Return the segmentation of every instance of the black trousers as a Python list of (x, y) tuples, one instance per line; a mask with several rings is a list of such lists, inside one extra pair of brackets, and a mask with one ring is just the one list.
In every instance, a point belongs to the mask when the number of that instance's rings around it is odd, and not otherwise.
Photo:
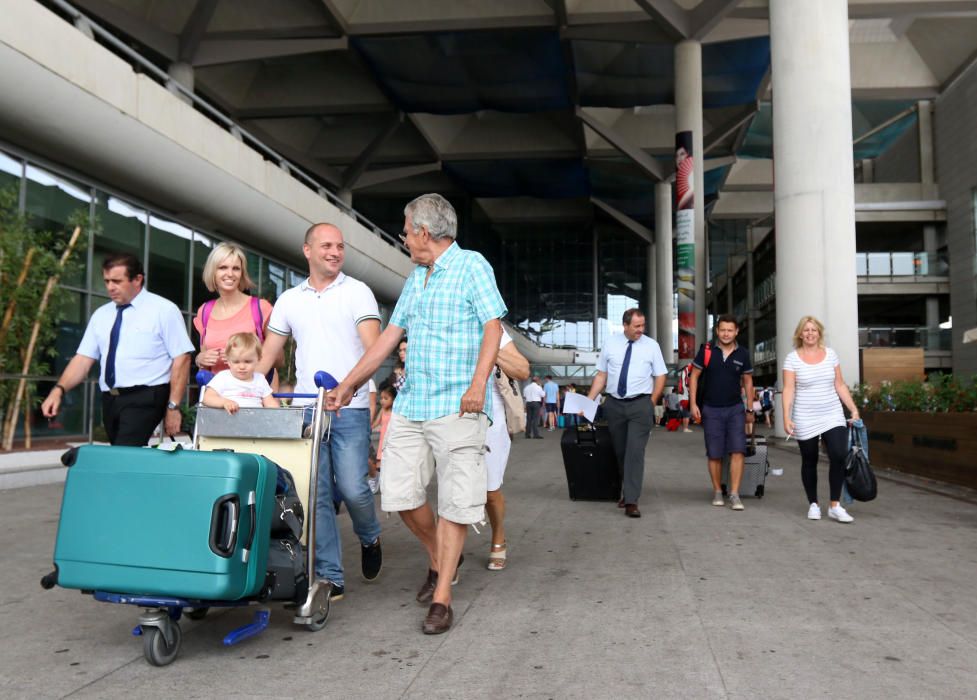
[(539, 425), (542, 402), (536, 401), (526, 403), (527, 411), (527, 423), (525, 433), (526, 437), (540, 437)]
[(102, 398), (103, 424), (112, 445), (136, 446), (145, 446), (157, 426), (164, 417), (169, 397), (170, 387), (169, 382), (123, 394), (115, 395), (103, 391)]
[(603, 406), (612, 442), (622, 478), (622, 496), (626, 504), (638, 504), (644, 480), (645, 451), (654, 419), (654, 409), (648, 396), (643, 396), (634, 400), (624, 401), (608, 396)]
[(848, 428), (841, 426), (830, 429), (819, 435), (805, 440), (798, 440), (798, 444), (802, 458), (801, 474), (804, 487), (809, 503), (818, 503), (817, 492), (817, 485), (818, 479), (817, 468), (819, 457), (819, 440), (824, 442), (829, 459), (829, 493), (831, 501), (839, 501), (844, 480), (844, 464), (848, 450)]

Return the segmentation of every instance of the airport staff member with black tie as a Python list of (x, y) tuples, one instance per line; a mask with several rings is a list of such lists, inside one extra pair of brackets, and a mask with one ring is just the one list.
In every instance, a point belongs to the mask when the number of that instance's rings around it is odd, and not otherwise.
[(187, 333), (185, 320), (175, 304), (144, 289), (144, 274), (140, 261), (131, 254), (112, 254), (107, 257), (102, 266), (104, 282), (111, 302), (99, 307), (93, 314), (77, 351), (42, 405), (42, 414), (51, 419), (57, 414), (64, 395), (83, 381), (96, 361), (101, 363), (99, 383), (102, 393), (103, 423), (112, 445), (145, 446), (160, 420), (165, 417), (164, 431), (171, 436), (179, 431), (181, 422), (180, 404), (186, 388), (193, 345)]
[(596, 364), (598, 370), (587, 398), (594, 400), (607, 387), (611, 388), (603, 407), (614, 449), (622, 475), (623, 491), (619, 507), (624, 507), (627, 517), (641, 517), (638, 502), (643, 484), (645, 447), (654, 421), (654, 408), (663, 393), (667, 370), (660, 347), (656, 341), (644, 335), (645, 317), (639, 308), (631, 308), (623, 313), (623, 335), (614, 334), (609, 336)]

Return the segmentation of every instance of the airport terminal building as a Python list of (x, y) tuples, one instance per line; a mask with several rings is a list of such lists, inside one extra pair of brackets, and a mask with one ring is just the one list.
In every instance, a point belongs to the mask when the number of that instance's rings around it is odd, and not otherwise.
[[(144, 259), (149, 289), (174, 301), (189, 319), (209, 295), (199, 276), (213, 243), (227, 239), (244, 245), (258, 294), (271, 300), (306, 276), (301, 239), (310, 223), (330, 220), (345, 231), (348, 274), (367, 282), (388, 314), (412, 265), (398, 241), (404, 204), (422, 192), (441, 192), (459, 211), (459, 244), (481, 251), (493, 265), (519, 345), (540, 371), (586, 384), (594, 355), (628, 306), (641, 306), (669, 361), (681, 364), (708, 335), (710, 316), (731, 311), (740, 317), (761, 385), (774, 383), (798, 318), (809, 313), (823, 319), (847, 381), (881, 378), (888, 367), (977, 375), (977, 347), (963, 338), (977, 323), (977, 6), (975, 0), (503, 0), (358, 3), (351, 0), (4, 0), (0, 39), (0, 183), (36, 227), (59, 231), (79, 209), (99, 223), (77, 252), (78, 273), (61, 281), (70, 299), (56, 344), (55, 377), (72, 355), (91, 312), (105, 301), (99, 258), (110, 249), (134, 252)], [(34, 425), (33, 435), (86, 433), (98, 410), (91, 385), (74, 393), (58, 426)]]

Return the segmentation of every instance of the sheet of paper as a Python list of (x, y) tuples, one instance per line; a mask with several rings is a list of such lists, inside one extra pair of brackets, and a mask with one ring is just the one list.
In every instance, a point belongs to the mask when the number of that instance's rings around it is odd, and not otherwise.
[(585, 395), (578, 393), (566, 393), (564, 399), (563, 414), (578, 414), (582, 411), (589, 422), (593, 422), (598, 406), (598, 402), (589, 400)]

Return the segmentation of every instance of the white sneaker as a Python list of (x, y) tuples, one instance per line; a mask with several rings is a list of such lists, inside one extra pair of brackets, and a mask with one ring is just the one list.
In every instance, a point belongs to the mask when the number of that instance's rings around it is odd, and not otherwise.
[(854, 521), (853, 517), (849, 515), (847, 511), (840, 505), (830, 507), (828, 511), (828, 517), (842, 523), (850, 523)]
[(822, 516), (820, 508), (817, 503), (811, 503), (808, 511), (807, 518), (811, 520), (820, 520)]
[(722, 490), (718, 491), (715, 491), (712, 501), (712, 505), (721, 507), (725, 505), (724, 497)]

